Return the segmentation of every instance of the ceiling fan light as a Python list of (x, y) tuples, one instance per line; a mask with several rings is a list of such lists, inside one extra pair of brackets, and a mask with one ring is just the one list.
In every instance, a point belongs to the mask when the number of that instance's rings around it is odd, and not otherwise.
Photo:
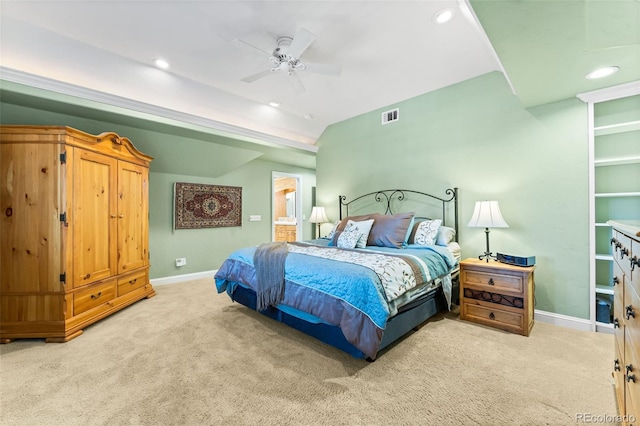
[(604, 67), (596, 69), (592, 71), (585, 76), (586, 79), (597, 79), (606, 77), (611, 75), (619, 71), (619, 67), (617, 66), (607, 66), (609, 67)]
[(435, 13), (434, 18), (433, 18), (435, 22), (441, 24), (445, 23), (449, 21), (453, 18), (455, 12), (451, 9), (444, 9)]

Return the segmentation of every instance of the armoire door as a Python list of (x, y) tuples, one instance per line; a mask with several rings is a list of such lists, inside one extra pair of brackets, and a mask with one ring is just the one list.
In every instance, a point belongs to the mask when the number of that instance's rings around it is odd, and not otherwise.
[(78, 148), (74, 148), (73, 178), (73, 210), (71, 220), (74, 245), (73, 252), (73, 287), (79, 287), (117, 274), (117, 248), (116, 244), (117, 232), (117, 160), (107, 156)]
[(118, 164), (118, 273), (124, 273), (148, 265), (148, 168), (121, 161)]

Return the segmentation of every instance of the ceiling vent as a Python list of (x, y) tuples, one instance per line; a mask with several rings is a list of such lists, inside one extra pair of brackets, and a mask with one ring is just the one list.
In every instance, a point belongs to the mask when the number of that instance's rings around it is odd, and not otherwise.
[(395, 108), (395, 109), (388, 111), (382, 113), (382, 125), (388, 124), (399, 120), (399, 108)]

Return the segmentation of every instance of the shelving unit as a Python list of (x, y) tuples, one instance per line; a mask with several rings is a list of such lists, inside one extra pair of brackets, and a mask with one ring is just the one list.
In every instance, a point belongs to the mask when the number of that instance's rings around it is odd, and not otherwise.
[(592, 330), (613, 333), (612, 314), (614, 307), (614, 289), (612, 281), (614, 260), (610, 242), (612, 235), (611, 227), (605, 223), (609, 220), (627, 220), (640, 218), (640, 81), (578, 95), (580, 99), (588, 104), (589, 124), (589, 154), (590, 282), (590, 318)]

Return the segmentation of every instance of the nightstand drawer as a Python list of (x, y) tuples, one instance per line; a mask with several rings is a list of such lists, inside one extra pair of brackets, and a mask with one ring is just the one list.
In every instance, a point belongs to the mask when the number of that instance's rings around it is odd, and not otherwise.
[(512, 275), (501, 273), (496, 273), (473, 270), (464, 270), (460, 279), (464, 281), (466, 286), (471, 286), (492, 292), (496, 292), (507, 291), (520, 294), (524, 293), (524, 283), (522, 275)]
[(493, 327), (517, 333), (522, 333), (524, 328), (524, 315), (473, 303), (463, 302), (462, 307), (464, 315), (467, 320), (487, 325)]

